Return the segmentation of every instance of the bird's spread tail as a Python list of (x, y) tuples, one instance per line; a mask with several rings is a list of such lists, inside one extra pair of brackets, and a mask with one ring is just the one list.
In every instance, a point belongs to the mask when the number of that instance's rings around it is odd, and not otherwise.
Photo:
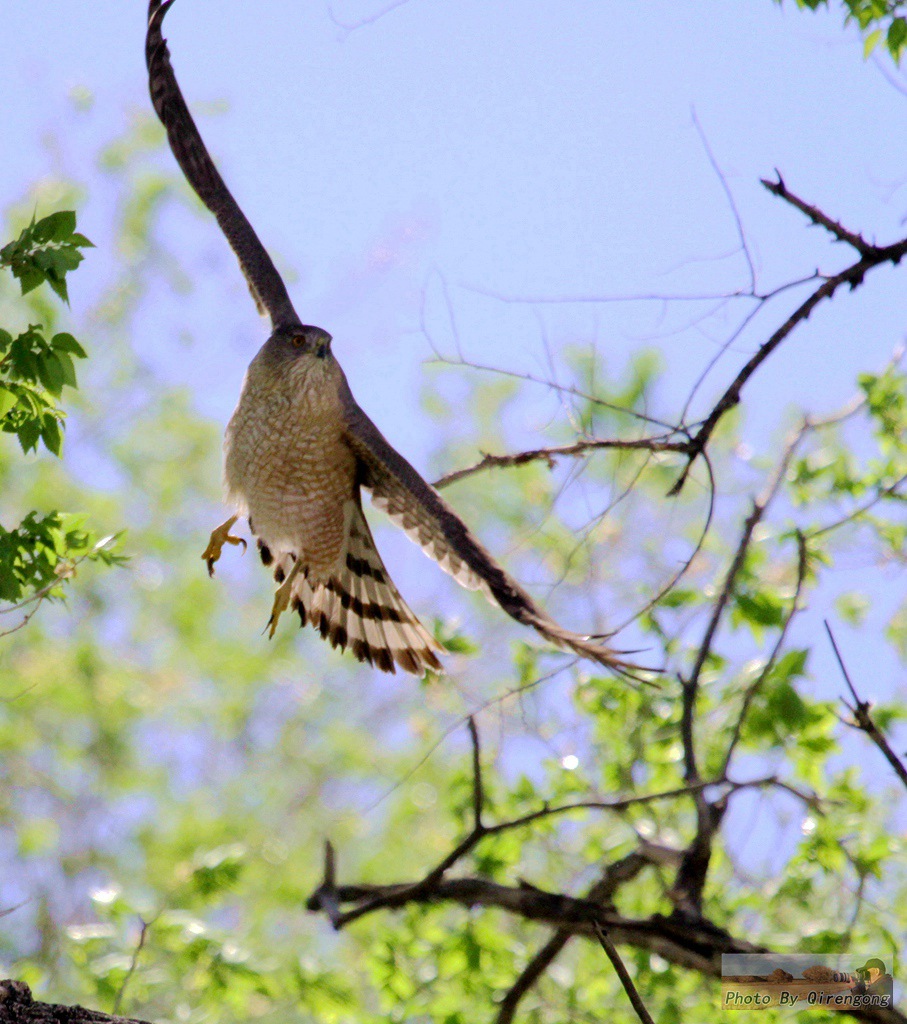
[[(444, 649), (422, 625), (403, 599), (386, 571), (358, 502), (350, 502), (345, 511), (348, 523), (345, 545), (337, 571), (325, 581), (310, 580), (303, 569), (293, 581), (292, 604), (303, 624), (311, 624), (335, 647), (350, 651), (360, 660), (387, 672), (395, 672), (397, 666), (420, 677), (427, 671), (442, 671), (437, 655)], [(278, 580), (289, 574), (293, 556), (287, 555), (276, 573)]]

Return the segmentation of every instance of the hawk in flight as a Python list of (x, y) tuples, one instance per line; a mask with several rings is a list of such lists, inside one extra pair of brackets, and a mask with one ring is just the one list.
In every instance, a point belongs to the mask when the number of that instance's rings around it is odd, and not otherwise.
[(277, 587), (269, 624), (272, 637), (280, 615), (290, 606), (334, 645), (389, 673), (397, 666), (416, 675), (441, 670), (442, 646), (422, 625), (397, 590), (380, 557), (361, 506), (361, 489), (370, 490), (373, 502), (465, 588), (481, 590), (515, 620), (536, 630), (544, 639), (627, 676), (638, 670), (600, 642), (565, 630), (549, 617), (488, 553), (454, 511), (385, 438), (357, 404), (331, 348), (331, 336), (321, 328), (302, 324), (272, 261), (214, 165), (179, 89), (161, 27), (172, 0), (150, 0), (146, 53), (151, 98), (174, 155), (189, 183), (216, 219), (238, 259), (260, 312), (270, 316), (272, 333), (251, 362), (225, 436), (225, 491), (234, 515), (214, 531), (203, 557), (211, 574), (224, 544), (246, 543), (229, 532), (238, 517), (246, 516), (264, 565), (273, 566)]

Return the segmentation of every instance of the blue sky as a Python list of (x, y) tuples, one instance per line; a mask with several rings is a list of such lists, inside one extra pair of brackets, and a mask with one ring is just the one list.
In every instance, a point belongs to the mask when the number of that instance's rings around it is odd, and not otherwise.
[[(477, 287), (498, 296), (553, 299), (660, 294), (719, 293), (746, 285), (746, 269), (729, 207), (692, 119), (693, 109), (737, 202), (763, 288), (842, 261), (847, 256), (761, 188), (757, 180), (780, 167), (791, 187), (856, 228), (894, 238), (903, 214), (904, 134), (897, 130), (905, 101), (861, 55), (853, 32), (842, 32), (837, 14), (811, 16), (761, 0), (721, 4), (521, 1), (518, 18), (508, 4), (411, 0), (354, 30), (343, 29), (383, 10), (381, 5), (180, 0), (168, 17), (167, 30), (177, 74), (194, 109), (226, 99), (228, 112), (201, 119), (203, 132), (226, 177), (263, 239), (285, 267), (298, 273), (293, 295), (304, 318), (328, 327), (356, 393), (390, 433), (406, 409), (392, 391), (370, 387), (377, 373), (405, 382), (430, 351), (419, 325), (427, 314), (434, 342), (449, 349), (452, 341), (445, 288), (466, 354), (539, 369), (539, 323), (565, 337), (595, 334), (617, 361), (646, 343), (658, 345), (680, 391), (716, 351), (722, 325), (678, 331), (705, 307), (582, 303), (514, 307), (470, 290)], [(146, 5), (117, 1), (82, 6), (44, 2), (7, 6), (3, 30), (12, 54), (0, 67), (4, 137), (17, 140), (0, 165), (0, 196), (13, 197), (60, 160), (77, 173), (92, 144), (114, 136), (130, 110), (147, 108), (142, 46)], [(822, 408), (832, 408), (849, 396), (856, 371), (880, 365), (901, 335), (899, 278), (884, 269), (857, 296), (841, 297), (786, 346), (749, 393), (753, 430), (773, 427), (780, 404), (802, 400), (804, 376)], [(200, 400), (212, 415), (227, 416), (243, 366), (264, 335), (213, 222), (187, 220), (179, 226), (219, 271), (231, 313), (233, 372)], [(776, 320), (774, 313), (741, 339), (703, 395), (704, 402)], [(96, 102), (76, 136), (64, 96), (75, 86), (89, 86)], [(210, 310), (183, 305), (182, 317), (210, 323)], [(88, 209), (82, 223), (92, 238), (105, 230)], [(55, 157), (39, 142), (55, 132), (63, 152)], [(730, 323), (746, 306), (728, 310)]]
[[(608, 0), (520, 0), (519, 6), (476, 0), (410, 0), (375, 18), (387, 4), (220, 0), (179, 0), (165, 24), (176, 73), (224, 176), (266, 245), (295, 279), (291, 289), (301, 316), (326, 328), (360, 402), (395, 444), (421, 466), (432, 445), (418, 418), (417, 382), (433, 345), (477, 360), (544, 374), (543, 336), (557, 344), (594, 338), (616, 368), (641, 347), (657, 347), (668, 370), (664, 409), (679, 408), (692, 383), (749, 306), (733, 305), (703, 321), (715, 304), (589, 301), (652, 295), (718, 295), (746, 287), (748, 273), (731, 208), (705, 150), (704, 136), (734, 196), (761, 288), (843, 265), (850, 255), (761, 188), (758, 180), (779, 167), (791, 188), (849, 226), (888, 241), (902, 234), (905, 204), (905, 99), (861, 53), (854, 31), (842, 31), (838, 12), (812, 16), (762, 0), (709, 4), (663, 0), (631, 4)], [(70, 4), (35, 0), (3, 9), (4, 60), (0, 64), (4, 153), (0, 166), (0, 200), (18, 199), (33, 180), (61, 168), (80, 176), (99, 145), (122, 132), (131, 110), (148, 110), (143, 50), (146, 5), (138, 0)], [(191, 384), (202, 411), (226, 423), (246, 364), (266, 334), (214, 221), (177, 213), (168, 219), (169, 243), (210, 270), (209, 284), (191, 294), (168, 294), (144, 315), (137, 340), (177, 380)], [(789, 340), (748, 388), (746, 436), (757, 449), (773, 436), (793, 403), (823, 414), (851, 397), (857, 372), (880, 368), (904, 334), (903, 271), (882, 269), (855, 295), (842, 293)], [(804, 294), (795, 292), (755, 320), (720, 363), (701, 392), (700, 412)], [(110, 273), (110, 253), (98, 252), (80, 272), (72, 303), (78, 318)], [(96, 195), (79, 220), (83, 231), (103, 246), (109, 211)], [(83, 85), (95, 95), (91, 111), (75, 119), (65, 96)], [(183, 326), (197, 336), (191, 359), (173, 360), (173, 336)], [(890, 608), (898, 593), (886, 582), (874, 613)], [(880, 686), (890, 687), (899, 670), (885, 661)], [(228, 110), (205, 117), (205, 106), (222, 99)], [(169, 153), (156, 165), (172, 171)]]
[[(293, 290), (303, 316), (330, 328), (349, 376), (368, 381), (387, 357), (408, 367), (427, 353), (416, 329), (425, 284), (437, 273), (448, 285), (465, 346), (506, 356), (515, 350), (506, 317), (522, 315), (460, 290), (474, 285), (504, 296), (547, 298), (723, 291), (746, 283), (733, 220), (691, 117), (694, 111), (733, 190), (765, 286), (845, 258), (757, 184), (778, 166), (792, 187), (853, 226), (888, 237), (898, 230), (903, 204), (904, 134), (897, 130), (904, 103), (833, 15), (810, 16), (760, 0), (727, 4), (521, 1), (518, 18), (508, 4), (411, 0), (352, 32), (338, 27), (375, 14), (382, 5), (179, 0), (166, 22), (174, 64), (191, 104), (226, 99), (227, 114), (201, 118), (203, 131), (227, 179), (267, 245), (300, 276)], [(41, 131), (57, 131), (67, 151), (67, 90), (86, 84), (97, 96), (87, 137), (112, 137), (130, 108), (147, 108), (143, 60), (144, 2), (99, 2), (89, 6), (37, 2), (7, 7), (3, 30), (13, 55), (0, 67), (5, 138), (18, 140), (0, 166), (0, 196), (14, 196), (52, 163), (39, 144)], [(808, 367), (812, 386), (831, 405), (849, 393), (855, 369), (873, 365), (891, 350), (901, 328), (900, 310), (883, 311), (898, 284), (883, 271), (862, 294), (836, 302), (833, 314), (790, 344), (777, 362)], [(556, 306), (544, 315), (581, 331), (596, 317), (607, 344), (623, 354), (652, 337), (682, 374), (714, 352), (714, 340), (659, 337), (653, 309)], [(837, 348), (833, 365), (815, 356), (834, 337), (850, 337), (867, 320), (864, 305), (871, 306), (874, 335)], [(196, 243), (216, 252), (220, 239), (213, 223), (190, 223)], [(250, 307), (242, 329), (252, 351), (264, 333)], [(224, 289), (240, 292), (242, 285), (225, 258)], [(374, 411), (394, 410), (396, 401), (374, 395)]]

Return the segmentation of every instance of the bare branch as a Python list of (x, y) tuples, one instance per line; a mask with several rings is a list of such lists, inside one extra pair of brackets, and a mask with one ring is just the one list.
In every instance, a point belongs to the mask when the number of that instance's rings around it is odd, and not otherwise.
[[(411, 902), (430, 904), (449, 902), (471, 909), (478, 907), (496, 907), (528, 920), (554, 927), (571, 935), (595, 938), (596, 925), (606, 928), (613, 941), (655, 953), (671, 963), (717, 979), (721, 974), (721, 955), (727, 953), (769, 953), (767, 948), (734, 936), (707, 919), (692, 920), (688, 918), (655, 914), (647, 918), (629, 918), (588, 899), (554, 894), (530, 885), (515, 887), (505, 886), (486, 878), (467, 877), (442, 880), (423, 891), (418, 882), (384, 886), (346, 885), (337, 887), (337, 897), (343, 903), (363, 903), (370, 908), (398, 909)], [(848, 1010), (849, 1015), (868, 1024), (907, 1024), (907, 1017), (894, 1008), (862, 1007)], [(318, 911), (320, 906), (314, 896), (306, 903), (309, 910)]]
[(656, 1024), (646, 1008), (615, 946), (607, 932), (597, 920), (594, 925), (595, 933), (601, 945), (612, 964), (625, 991), (634, 1009), (642, 1024)]
[(741, 216), (736, 204), (733, 194), (712, 150), (703, 128), (694, 108), (692, 114), (693, 123), (704, 149), (710, 165), (716, 176), (723, 191), (734, 220), (741, 250), (747, 264), (749, 284), (749, 291), (754, 294), (756, 289), (756, 274), (754, 262), (749, 247)]
[(571, 931), (557, 930), (528, 963), (502, 1001), (495, 1024), (509, 1024), (513, 1021), (520, 1002), (523, 998), (540, 979), (573, 937)]
[(827, 525), (809, 532), (808, 536), (812, 538), (826, 534), (859, 519), (886, 497), (903, 497), (899, 492), (901, 487), (907, 480), (906, 473), (891, 484), (878, 490), (871, 500), (847, 515)]
[(816, 223), (820, 223), (838, 237), (854, 246), (861, 255), (858, 261), (836, 274), (825, 278), (823, 282), (758, 349), (731, 383), (693, 437), (688, 463), (669, 493), (673, 495), (679, 493), (685, 482), (692, 464), (705, 448), (719, 422), (727, 412), (739, 403), (742, 390), (755, 372), (801, 322), (805, 321), (820, 303), (833, 297), (840, 286), (847, 283), (852, 291), (862, 283), (867, 272), (875, 267), (888, 262), (897, 265), (907, 253), (907, 238), (888, 246), (881, 247), (869, 244), (858, 235), (848, 231), (814, 208), (791, 196), (779, 177), (778, 184), (764, 183), (768, 189), (807, 212)]
[[(684, 759), (684, 778), (689, 786), (700, 781), (696, 748), (695, 727), (696, 707), (701, 673), (712, 648), (722, 618), (745, 560), (755, 529), (779, 490), (793, 456), (807, 429), (806, 423), (792, 437), (762, 492), (754, 501), (723, 584), (715, 602), (691, 672), (685, 679), (681, 674), (682, 700), (680, 730)], [(680, 912), (695, 918), (701, 916), (703, 894), (711, 856), (712, 844), (727, 808), (727, 794), (710, 803), (701, 790), (696, 796), (697, 828), (695, 836), (684, 854), (670, 894)], [(801, 547), (801, 554), (805, 555), (805, 547)], [(726, 758), (724, 773), (729, 762)]]
[(864, 732), (881, 752), (894, 770), (903, 785), (907, 788), (907, 768), (904, 763), (893, 750), (884, 735), (874, 721), (870, 713), (871, 703), (860, 698), (852, 682), (837, 645), (835, 638), (827, 620), (823, 621), (837, 660), (854, 702), (853, 706), (844, 702), (853, 715), (853, 721), (847, 723), (852, 727)]
[(729, 779), (725, 780), (733, 791), (749, 788), (775, 788), (783, 790), (798, 799), (818, 815), (825, 815), (824, 803), (835, 803), (835, 801), (827, 800), (823, 801), (815, 792), (805, 790), (773, 775), (769, 776), (743, 782), (735, 782)]
[(340, 29), (349, 34), (365, 26), (373, 24), (393, 11), (409, 2), (409, 0), (394, 0), (372, 14), (353, 22), (345, 22), (339, 16), (332, 5), (328, 5), (328, 14), (332, 22)]
[(431, 363), (438, 363), (449, 366), (464, 366), (477, 371), (498, 375), (542, 386), (561, 394), (578, 398), (589, 403), (632, 418), (667, 431), (674, 432), (678, 430), (676, 426), (626, 407), (614, 404), (571, 385), (560, 385), (553, 381), (540, 378), (527, 372), (512, 371), (499, 367), (478, 363), (460, 358), (453, 360), (439, 355), (436, 359), (427, 361)]
[(488, 469), (519, 466), (538, 461), (545, 461), (552, 469), (559, 457), (576, 458), (593, 451), (610, 449), (625, 450), (642, 450), (654, 452), (675, 452), (688, 455), (691, 441), (671, 441), (662, 436), (630, 440), (607, 439), (593, 439), (581, 440), (569, 445), (533, 449), (511, 454), (495, 455), (483, 452), (480, 461), (472, 465), (446, 474), (434, 482), (433, 486), (438, 490)]
[[(521, 999), (527, 994), (573, 937), (573, 933), (568, 930), (557, 930), (528, 963), (502, 1001), (495, 1024), (511, 1024)], [(649, 864), (654, 863), (654, 858), (642, 847), (621, 859), (606, 866), (600, 879), (590, 888), (585, 898), (605, 906), (610, 906), (612, 898), (619, 886), (633, 879)]]
[(693, 725), (699, 682), (702, 670), (711, 650), (725, 609), (735, 586), (738, 575), (744, 563), (755, 528), (761, 520), (778, 492), (794, 454), (808, 429), (808, 424), (804, 422), (789, 440), (774, 471), (760, 495), (754, 500), (750, 514), (746, 519), (735, 553), (712, 611), (690, 675), (685, 679), (681, 678), (683, 701), (681, 721), (681, 736), (684, 747), (685, 778), (688, 783), (698, 782), (698, 776)]

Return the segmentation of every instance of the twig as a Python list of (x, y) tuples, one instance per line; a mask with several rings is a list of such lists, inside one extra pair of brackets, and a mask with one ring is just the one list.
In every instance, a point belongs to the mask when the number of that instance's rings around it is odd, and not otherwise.
[[(38, 611), (41, 606), (42, 602), (46, 599), (46, 595), (42, 595), (35, 600), (34, 607), (28, 612), (23, 617), (15, 626), (0, 632), (0, 639), (7, 637), (25, 627)], [(5, 609), (2, 611), (10, 611), (14, 609)]]
[(694, 731), (695, 710), (701, 673), (712, 646), (724, 611), (745, 558), (753, 532), (764, 511), (755, 500), (751, 511), (744, 523), (744, 529), (734, 556), (712, 611), (690, 675), (680, 679), (683, 698), (680, 727), (685, 766), (684, 777), (689, 785), (699, 781)]
[(714, 469), (708, 453), (704, 452), (701, 457), (706, 468), (708, 483), (708, 504), (704, 523), (693, 549), (671, 578), (654, 593), (647, 603), (637, 610), (633, 610), (627, 618), (615, 626), (614, 631), (619, 632), (632, 622), (637, 621), (652, 609), (656, 607), (667, 594), (677, 586), (704, 547), (706, 539), (710, 531), (714, 516), (717, 489)]
[[(469, 716), (468, 727), (472, 744), (473, 784), (473, 807), (474, 821), (472, 830), (422, 879), (412, 885), (412, 892), (402, 890), (394, 893), (394, 902), (406, 901), (430, 890), (442, 880), (447, 870), (473, 849), (489, 831), (482, 823), (483, 788), (482, 784), (479, 737), (474, 717)], [(339, 930), (356, 919), (385, 905), (384, 899), (377, 897), (343, 914), (339, 909), (339, 903), (333, 911), (330, 904), (336, 900), (337, 888), (334, 881), (335, 860), (333, 848), (330, 843), (326, 843), (324, 880), (309, 901), (310, 909), (322, 909), (326, 911), (335, 930)]]
[(656, 1024), (646, 1008), (615, 946), (607, 932), (597, 920), (594, 924), (595, 933), (601, 945), (612, 964), (635, 1012), (643, 1024)]
[(890, 485), (877, 491), (871, 500), (847, 515), (825, 526), (816, 529), (807, 533), (810, 539), (826, 534), (860, 518), (885, 497), (901, 497), (898, 492), (900, 487), (907, 481), (907, 474), (904, 474)]
[(745, 521), (738, 545), (722, 586), (714, 605), (690, 675), (685, 679), (681, 678), (683, 701), (681, 720), (681, 736), (684, 748), (685, 778), (688, 783), (698, 781), (698, 775), (693, 728), (699, 682), (704, 665), (710, 653), (725, 609), (735, 586), (738, 575), (744, 563), (755, 528), (761, 520), (780, 489), (791, 461), (808, 428), (805, 422), (788, 442), (776, 467), (759, 496), (753, 502), (752, 509)]
[(126, 988), (136, 969), (141, 952), (144, 947), (151, 922), (147, 922), (140, 918), (141, 924), (141, 928), (137, 944), (132, 956), (129, 967), (117, 992), (112, 1005), (112, 1013), (117, 1016)]
[(464, 366), (474, 370), (506, 377), (542, 386), (558, 393), (578, 398), (589, 403), (635, 419), (667, 431), (675, 432), (679, 429), (674, 425), (644, 414), (632, 409), (609, 402), (572, 385), (562, 385), (550, 380), (540, 378), (530, 373), (510, 370), (495, 366), (473, 362), (461, 357), (455, 360), (439, 355), (434, 360), (427, 360), (428, 364), (437, 363), (448, 366)]
[(723, 774), (727, 774), (737, 745), (741, 737), (743, 727), (753, 701), (759, 691), (764, 684), (775, 664), (786, 639), (790, 625), (798, 610), (799, 601), (806, 575), (807, 561), (806, 541), (804, 536), (798, 529), (796, 536), (798, 551), (797, 573), (794, 592), (774, 645), (768, 659), (757, 677), (746, 689), (741, 706), (724, 759)]
[[(557, 930), (527, 964), (501, 1002), (495, 1024), (511, 1024), (521, 999), (527, 994), (574, 936), (569, 930)], [(584, 898), (608, 906), (617, 888), (636, 877), (649, 864), (654, 863), (654, 859), (642, 847), (617, 861), (606, 866), (600, 878), (590, 889)]]
[(709, 163), (718, 180), (723, 191), (734, 220), (740, 246), (747, 265), (750, 293), (755, 293), (756, 287), (756, 274), (754, 262), (749, 247), (741, 216), (736, 204), (733, 194), (712, 150), (703, 128), (694, 108), (691, 112), (693, 123), (705, 152)]
[[(736, 585), (737, 579), (745, 561), (754, 532), (781, 486), (791, 460), (807, 428), (804, 424), (788, 443), (777, 466), (761, 493), (754, 501), (723, 584), (714, 605), (691, 672), (686, 678), (680, 675), (682, 694), (680, 731), (684, 761), (684, 778), (689, 786), (700, 781), (696, 752), (695, 721), (698, 692), (702, 670), (711, 651), (722, 617)], [(678, 910), (695, 917), (701, 917), (703, 894), (710, 861), (712, 844), (727, 808), (726, 794), (709, 803), (703, 791), (696, 795), (697, 827), (696, 834), (683, 856), (672, 891)]]
[(481, 833), (485, 831), (482, 821), (484, 798), (481, 763), (481, 750), (478, 732), (474, 716), (470, 716), (468, 720), (468, 726), (472, 747), (473, 785), (473, 810), (474, 822), (473, 831)]
[(489, 469), (519, 466), (538, 461), (545, 461), (549, 468), (553, 468), (558, 458), (564, 457), (575, 458), (593, 451), (610, 449), (625, 450), (644, 450), (654, 452), (675, 452), (683, 455), (689, 453), (690, 441), (671, 441), (662, 436), (630, 440), (606, 439), (581, 440), (569, 445), (533, 449), (511, 454), (496, 455), (483, 452), (480, 460), (472, 465), (446, 474), (435, 481), (432, 485), (439, 490), (451, 484)]
[(871, 703), (860, 698), (852, 682), (837, 645), (835, 638), (827, 620), (824, 620), (824, 625), (830, 640), (835, 656), (854, 701), (853, 706), (843, 701), (854, 716), (854, 721), (846, 723), (864, 732), (883, 754), (903, 784), (907, 789), (907, 768), (891, 747), (887, 740), (874, 721), (870, 713)]
[(438, 737), (415, 762), (390, 786), (370, 804), (365, 806), (360, 813), (367, 814), (372, 812), (406, 783), (420, 770), (448, 738), (462, 726), (468, 724), (469, 718), (477, 715), (491, 708), (503, 705), (507, 701), (513, 698), (521, 698), (525, 694), (553, 680), (576, 663), (577, 659), (565, 662), (548, 672), (536, 677), (528, 682), (510, 688), (480, 703), (469, 712), (460, 716), (443, 730)]
[(15, 905), (0, 910), (0, 918), (7, 916), (27, 905), (30, 901), (28, 898)]
[(501, 1003), (495, 1024), (512, 1024), (520, 1002), (547, 970), (573, 937), (571, 931), (559, 930), (554, 933), (529, 962), (508, 991)]

